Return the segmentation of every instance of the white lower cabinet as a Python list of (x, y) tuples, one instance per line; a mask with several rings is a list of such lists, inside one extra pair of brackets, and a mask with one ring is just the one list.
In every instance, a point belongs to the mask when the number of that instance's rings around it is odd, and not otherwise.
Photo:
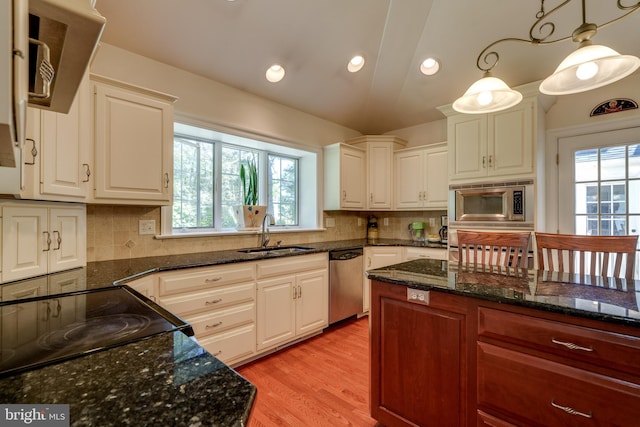
[(319, 331), (328, 326), (328, 258), (326, 253), (284, 258), (260, 262), (258, 264), (257, 299), (257, 351), (266, 350)]
[(156, 294), (153, 283), (140, 281), (130, 286), (147, 296), (158, 295), (158, 303), (162, 306), (191, 324), (196, 338), (201, 346), (227, 364), (233, 364), (254, 355), (256, 350), (256, 316), (255, 263), (239, 263), (231, 265), (196, 268), (158, 274)]
[(446, 248), (439, 248), (417, 247), (405, 247), (403, 261), (407, 261), (417, 259), (430, 259), (441, 260), (446, 261), (448, 252)]
[[(365, 271), (373, 269), (380, 268), (390, 265), (402, 262), (403, 252), (403, 247), (383, 246), (377, 246), (373, 247), (364, 247), (365, 266), (364, 269)], [(363, 312), (368, 312), (370, 307), (370, 281), (365, 274), (363, 277)]]
[(7, 282), (75, 268), (86, 265), (86, 206), (70, 204), (33, 204), (29, 203), (13, 204), (9, 203), (0, 205), (2, 209), (2, 282)]
[(328, 257), (326, 253), (322, 253), (252, 262), (244, 262), (210, 267), (192, 268), (154, 274), (137, 279), (126, 284), (191, 324), (196, 338), (202, 347), (228, 365), (237, 365), (284, 344), (322, 331), (328, 324)]

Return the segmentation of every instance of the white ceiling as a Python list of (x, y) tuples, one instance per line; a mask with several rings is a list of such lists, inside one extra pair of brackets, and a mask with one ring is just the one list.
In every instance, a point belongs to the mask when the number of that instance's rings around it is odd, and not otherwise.
[[(130, 51), (195, 73), (368, 134), (377, 134), (444, 118), (435, 107), (451, 103), (482, 75), (475, 65), (478, 54), (491, 42), (506, 37), (527, 38), (540, 6), (539, 0), (158, 0), (97, 0), (96, 7), (108, 20), (102, 41)], [(493, 73), (513, 87), (545, 78), (577, 45), (569, 40), (547, 46), (508, 42), (497, 45), (500, 61)], [(626, 54), (640, 55), (640, 13), (634, 13), (622, 21), (600, 29), (593, 40)], [(581, 1), (573, 0), (557, 15), (555, 36), (566, 37), (581, 24)], [(621, 15), (615, 0), (587, 0), (587, 21), (601, 24)], [(428, 77), (419, 73), (419, 65), (426, 56), (436, 56), (442, 62), (440, 74)], [(268, 83), (264, 77), (265, 69), (273, 63), (282, 63), (286, 70), (286, 77), (279, 83)], [(346, 63), (355, 54), (362, 54), (368, 60), (360, 73), (347, 73)], [(559, 4), (561, 0), (545, 0), (546, 12)]]

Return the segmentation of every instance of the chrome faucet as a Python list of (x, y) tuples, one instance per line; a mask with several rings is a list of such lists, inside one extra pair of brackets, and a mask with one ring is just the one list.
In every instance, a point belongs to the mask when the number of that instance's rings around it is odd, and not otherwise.
[(269, 226), (270, 224), (271, 226), (275, 225), (275, 220), (273, 216), (271, 214), (267, 213), (263, 219), (262, 223), (261, 240), (261, 247), (267, 247), (268, 244), (270, 240), (270, 238), (268, 226), (265, 225), (267, 218), (270, 218)]

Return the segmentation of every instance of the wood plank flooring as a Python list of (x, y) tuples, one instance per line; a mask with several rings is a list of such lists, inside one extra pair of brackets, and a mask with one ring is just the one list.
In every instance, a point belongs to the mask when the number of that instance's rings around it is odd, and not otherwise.
[(289, 426), (294, 427), (324, 427), (345, 426), (368, 427), (376, 426), (376, 421), (369, 416), (369, 334), (368, 317), (349, 320), (331, 327), (322, 334), (247, 365), (239, 367), (237, 371), (255, 385), (258, 391), (249, 423), (250, 427)]

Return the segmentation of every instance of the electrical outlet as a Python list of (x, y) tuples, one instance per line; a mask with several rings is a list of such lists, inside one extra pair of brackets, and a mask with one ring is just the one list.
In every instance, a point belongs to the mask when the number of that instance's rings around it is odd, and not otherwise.
[(140, 220), (139, 223), (139, 235), (154, 235), (155, 233), (155, 220)]
[(357, 223), (358, 227), (362, 226), (362, 218), (358, 217), (357, 219)]
[(436, 227), (436, 219), (434, 218), (429, 218), (429, 226), (432, 227)]
[(383, 218), (383, 225), (385, 226), (389, 226), (389, 218)]
[(336, 224), (335, 219), (336, 218), (326, 218), (326, 219), (325, 223), (327, 228), (331, 227), (335, 227)]

